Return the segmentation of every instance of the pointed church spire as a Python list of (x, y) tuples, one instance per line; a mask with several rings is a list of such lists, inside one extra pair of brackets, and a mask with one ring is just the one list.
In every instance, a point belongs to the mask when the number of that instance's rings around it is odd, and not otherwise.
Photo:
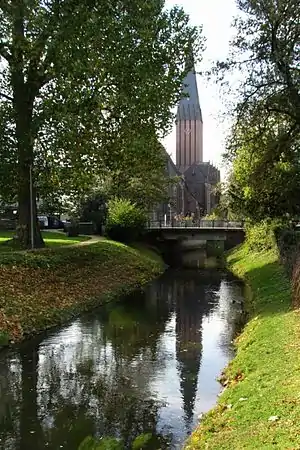
[(193, 54), (191, 52), (186, 59), (186, 70), (188, 70), (187, 74), (183, 82), (182, 91), (182, 97), (178, 105), (176, 124), (176, 165), (180, 172), (183, 173), (194, 164), (200, 164), (203, 160), (203, 122), (199, 99)]
[(185, 70), (188, 72), (195, 70), (194, 66), (195, 66), (193, 51), (191, 50), (190, 50), (186, 58), (185, 65)]
[(182, 88), (182, 92), (183, 96), (180, 101), (178, 106), (177, 113), (177, 120), (202, 120), (202, 114), (200, 106), (197, 84), (195, 67), (194, 64), (194, 58), (192, 52), (188, 56), (186, 60), (185, 67), (188, 72), (183, 82)]

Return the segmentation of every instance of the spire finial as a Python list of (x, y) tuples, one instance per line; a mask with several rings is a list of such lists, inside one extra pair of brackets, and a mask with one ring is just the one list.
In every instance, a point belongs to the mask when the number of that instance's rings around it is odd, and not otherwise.
[(185, 68), (188, 72), (194, 70), (194, 64), (195, 62), (193, 53), (193, 49), (191, 48), (190, 48), (186, 57)]

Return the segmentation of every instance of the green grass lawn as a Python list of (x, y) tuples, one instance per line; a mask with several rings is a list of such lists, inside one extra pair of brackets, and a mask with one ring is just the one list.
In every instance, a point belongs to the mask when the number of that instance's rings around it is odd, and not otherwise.
[(252, 295), (248, 297), (247, 304), (252, 317), (237, 341), (237, 354), (224, 373), (223, 379), (227, 387), (220, 397), (217, 407), (207, 414), (186, 445), (186, 449), (226, 449), (231, 450), (256, 449), (300, 449), (300, 312), (291, 309), (291, 294), (290, 283), (280, 265), (275, 251), (255, 254), (249, 253), (245, 245), (231, 252), (228, 258), (228, 262), (233, 272), (246, 280), (251, 289)]
[[(65, 233), (45, 231), (42, 231), (43, 238), (46, 244), (46, 246), (51, 247), (75, 244), (79, 242), (88, 240), (90, 238), (85, 236), (71, 237), (72, 238), (67, 237)], [(7, 245), (1, 245), (8, 241), (8, 240), (12, 239), (16, 232), (12, 231), (0, 230), (0, 252), (3, 252), (15, 250), (16, 249)]]
[(145, 256), (146, 256), (152, 259), (152, 260), (156, 260), (159, 264), (163, 264), (161, 255), (160, 255), (158, 251), (152, 247), (143, 243), (137, 242), (134, 243), (130, 245), (130, 246), (138, 251)]

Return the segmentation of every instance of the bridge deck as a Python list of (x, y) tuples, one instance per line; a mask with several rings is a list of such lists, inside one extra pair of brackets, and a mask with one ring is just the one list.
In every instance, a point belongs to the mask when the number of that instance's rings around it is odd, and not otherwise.
[(157, 230), (168, 231), (172, 230), (176, 231), (180, 231), (180, 232), (185, 230), (188, 231), (214, 231), (212, 230), (221, 231), (232, 231), (236, 230), (240, 231), (245, 229), (242, 227), (199, 227), (196, 226), (192, 227), (148, 227), (148, 230)]
[(169, 230), (171, 229), (179, 231), (186, 230), (213, 230), (211, 229), (220, 230), (244, 230), (244, 222), (232, 221), (210, 220), (204, 220), (194, 221), (190, 220), (180, 221), (175, 221), (175, 220), (171, 222), (153, 221), (148, 223), (148, 229), (151, 230), (151, 229), (158, 230), (158, 229)]

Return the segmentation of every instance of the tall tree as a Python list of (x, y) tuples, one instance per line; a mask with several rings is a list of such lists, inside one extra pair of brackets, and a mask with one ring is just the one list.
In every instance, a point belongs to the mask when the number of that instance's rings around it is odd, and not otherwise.
[(253, 217), (272, 217), (284, 214), (298, 215), (299, 211), (299, 183), (300, 89), (300, 15), (299, 0), (236, 0), (240, 14), (233, 23), (237, 35), (231, 43), (230, 55), (226, 61), (219, 61), (214, 69), (226, 87), (231, 85), (227, 75), (239, 71), (242, 75), (239, 83), (235, 83), (235, 95), (230, 110), (234, 119), (227, 145), (226, 158), (233, 163), (233, 171), (230, 180), (230, 194), (234, 209), (240, 208), (244, 213)]
[[(173, 119), (170, 109), (178, 100), (182, 80), (185, 74), (184, 59), (192, 46), (196, 54), (202, 45), (201, 32), (189, 25), (188, 17), (181, 8), (174, 8), (170, 11), (165, 10), (163, 0), (136, 1), (118, 0), (112, 4), (109, 0), (90, 0), (86, 2), (75, 0), (0, 0), (0, 118), (5, 126), (5, 133), (12, 137), (1, 146), (1, 153), (9, 155), (8, 162), (13, 179), (11, 189), (16, 191), (19, 208), (19, 238), (24, 247), (30, 246), (31, 188), (30, 173), (39, 185), (43, 172), (51, 174), (72, 173), (74, 183), (83, 174), (87, 176), (106, 166), (107, 161), (118, 160), (120, 148), (126, 149), (133, 130), (137, 134), (142, 133), (148, 125), (155, 134), (166, 134)], [(35, 219), (34, 224), (34, 246), (44, 245)], [(33, 214), (36, 218), (36, 188), (33, 192)], [(11, 119), (7, 121), (9, 107), (12, 111)]]
[(233, 135), (228, 143), (228, 150), (234, 154), (232, 169), (228, 184), (229, 204), (232, 210), (254, 220), (261, 220), (265, 218), (296, 217), (300, 215), (300, 160), (299, 155), (300, 137), (290, 133), (290, 123), (277, 116), (268, 119), (263, 125), (263, 132), (260, 122), (253, 116), (245, 123), (241, 123), (233, 129)]
[(137, 204), (148, 211), (156, 204), (160, 202), (168, 199), (168, 187), (175, 182), (175, 177), (171, 178), (167, 172), (167, 153), (154, 135), (144, 136), (133, 136), (128, 148), (122, 153), (122, 157), (119, 157), (118, 163), (111, 171), (110, 176), (111, 180), (110, 185), (110, 196), (114, 196), (126, 198)]
[(237, 90), (237, 103), (234, 103), (234, 111), (239, 118), (248, 113), (252, 106), (255, 110), (259, 105), (260, 112), (266, 115), (276, 113), (288, 118), (292, 122), (300, 127), (300, 15), (299, 0), (237, 0), (237, 4), (240, 14), (232, 24), (237, 36), (232, 40), (230, 54), (227, 60), (218, 62), (214, 70), (218, 75), (219, 79), (226, 79), (231, 72), (242, 72), (241, 82)]

